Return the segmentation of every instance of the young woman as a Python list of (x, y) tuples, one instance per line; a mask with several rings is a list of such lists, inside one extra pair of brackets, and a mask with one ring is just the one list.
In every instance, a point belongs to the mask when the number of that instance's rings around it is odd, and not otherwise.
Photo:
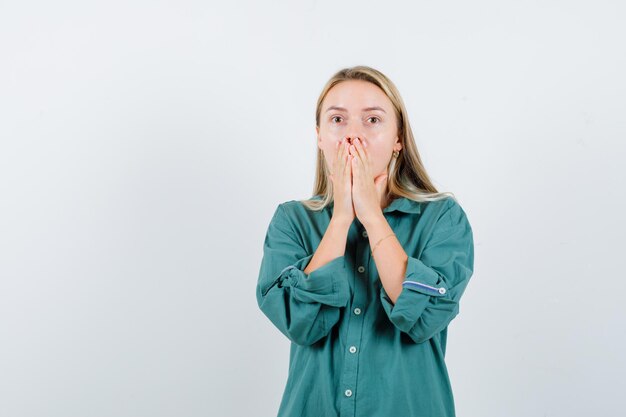
[(289, 372), (278, 416), (293, 417), (347, 416), (362, 417), (451, 417), (455, 415), (454, 399), (444, 359), (448, 325), (459, 312), (459, 302), (473, 272), (474, 255), (472, 230), (465, 213), (452, 193), (439, 193), (429, 179), (417, 150), (404, 104), (396, 87), (384, 74), (370, 67), (359, 66), (340, 70), (327, 83), (318, 99), (316, 112), (317, 154), (317, 172), (312, 199), (298, 201), (292, 200), (278, 204), (267, 230), (256, 291), (259, 308), (291, 342)]

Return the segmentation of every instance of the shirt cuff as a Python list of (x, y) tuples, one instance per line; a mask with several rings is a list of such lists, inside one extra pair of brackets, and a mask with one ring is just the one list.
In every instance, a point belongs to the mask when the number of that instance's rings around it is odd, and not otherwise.
[(380, 298), (381, 302), (391, 322), (401, 330), (408, 333), (413, 327), (428, 305), (430, 297), (440, 297), (445, 296), (448, 292), (448, 288), (442, 277), (433, 269), (424, 264), (421, 260), (409, 256), (404, 280), (402, 284), (403, 288), (394, 305), (383, 287), (381, 285)]
[(447, 285), (438, 273), (433, 269), (424, 264), (422, 261), (414, 257), (409, 256), (407, 266), (405, 277), (402, 286), (405, 288), (425, 294), (438, 297), (447, 294), (448, 290)]
[(278, 277), (275, 282), (279, 287), (291, 287), (291, 291), (292, 295), (296, 300), (307, 303), (320, 303), (336, 307), (343, 307), (347, 306), (351, 296), (350, 291), (350, 287), (347, 278), (345, 260), (344, 256), (337, 257), (318, 268), (314, 270), (309, 274), (305, 274), (304, 271), (308, 265), (313, 255), (309, 255), (286, 267), (280, 272)]

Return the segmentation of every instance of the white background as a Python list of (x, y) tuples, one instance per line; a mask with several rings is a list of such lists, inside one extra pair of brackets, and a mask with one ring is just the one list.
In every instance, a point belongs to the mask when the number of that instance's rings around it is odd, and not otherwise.
[(314, 126), (315, 101), (327, 79), (342, 67), (363, 64), (379, 69), (396, 83), (405, 101), (426, 168), (440, 190), (455, 192), (472, 225), (475, 239), (475, 271), (461, 304), (461, 314), (450, 324), (447, 361), (459, 417), (622, 416), (625, 337), (625, 178), (626, 101), (625, 6), (619, 1), (391, 1), (226, 2), (178, 1), (0, 2), (0, 416), (130, 416), (275, 416), (287, 375), (289, 342), (259, 310), (254, 297), (264, 233), (278, 203), (311, 196), (316, 149)]

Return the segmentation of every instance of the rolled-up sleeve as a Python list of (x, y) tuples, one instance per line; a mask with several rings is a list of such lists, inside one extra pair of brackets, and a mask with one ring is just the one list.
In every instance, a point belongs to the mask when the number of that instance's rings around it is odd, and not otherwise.
[(277, 208), (269, 224), (264, 242), (263, 253), (256, 290), (257, 301), (261, 310), (279, 330), (293, 342), (300, 345), (311, 345), (327, 335), (340, 318), (340, 308), (347, 306), (351, 295), (347, 275), (344, 255), (335, 258), (308, 274), (303, 273), (314, 254), (307, 252), (300, 242), (290, 222), (284, 207), (280, 204)]
[(419, 258), (409, 255), (402, 290), (394, 305), (381, 285), (380, 298), (384, 309), (391, 322), (400, 330), (408, 334), (415, 343), (423, 343), (444, 329), (459, 312), (459, 303), (473, 272), (474, 256), (473, 233), (466, 215), (458, 203), (453, 202), (437, 222)]

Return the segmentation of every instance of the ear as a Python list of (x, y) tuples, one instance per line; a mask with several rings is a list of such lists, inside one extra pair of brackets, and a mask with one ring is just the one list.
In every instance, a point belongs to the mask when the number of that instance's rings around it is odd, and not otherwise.
[(399, 137), (396, 138), (396, 143), (394, 145), (394, 150), (401, 151), (403, 147), (401, 141)]
[(316, 131), (317, 143), (318, 148), (321, 149), (321, 138), (319, 134), (319, 128), (317, 125), (315, 128)]

